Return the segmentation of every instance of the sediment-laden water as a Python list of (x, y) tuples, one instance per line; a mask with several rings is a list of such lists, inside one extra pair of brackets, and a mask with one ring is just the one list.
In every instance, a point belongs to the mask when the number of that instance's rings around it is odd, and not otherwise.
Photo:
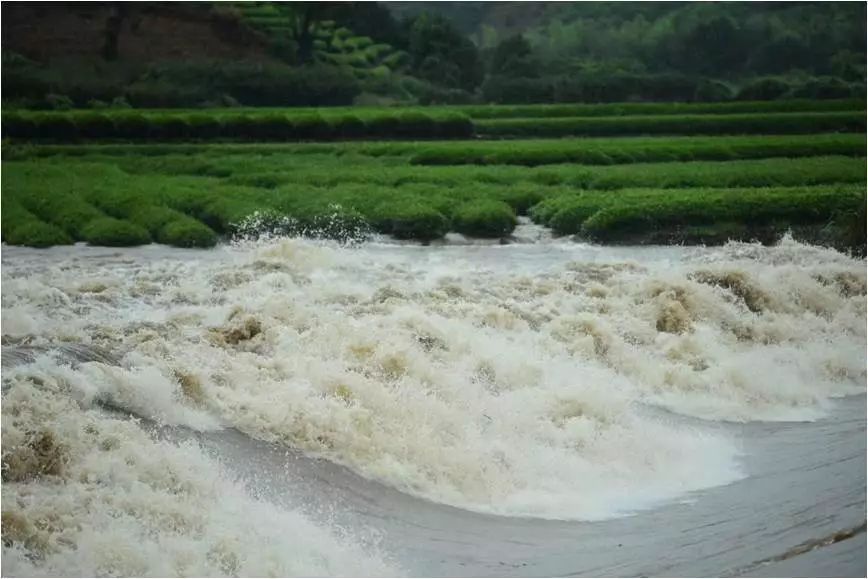
[[(866, 262), (786, 239), (775, 247), (733, 243), (721, 248), (608, 248), (553, 242), (528, 231), (535, 244), (424, 247), (374, 243), (349, 248), (287, 239), (233, 245), (207, 251), (170, 250), (159, 246), (122, 250), (76, 246), (42, 251), (3, 247), (2, 289), (4, 362), (25, 344), (29, 353), (3, 369), (3, 574), (246, 575), (406, 574), (373, 528), (344, 526), (306, 508), (304, 495), (279, 506), (250, 494), (217, 457), (194, 442), (152, 437), (145, 425), (105, 407), (127, 411), (151, 422), (204, 432), (235, 429), (247, 436), (326, 459), (404, 493), (471, 512), (570, 521), (592, 521), (626, 516), (743, 479), (751, 443), (718, 426), (725, 422), (813, 421), (826, 415), (834, 398), (865, 392)], [(51, 349), (59, 343), (104, 353), (78, 362)]]

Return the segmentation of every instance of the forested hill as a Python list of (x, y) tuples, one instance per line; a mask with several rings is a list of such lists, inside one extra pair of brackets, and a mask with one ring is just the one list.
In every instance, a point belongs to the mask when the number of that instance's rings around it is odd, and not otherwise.
[(661, 101), (697, 102), (744, 100), (865, 98), (866, 4), (854, 2), (696, 3), (627, 2), (129, 2), (55, 3), (7, 2), (2, 5), (4, 106), (34, 108), (127, 107), (292, 106)]
[[(512, 45), (512, 53), (524, 51), (524, 61), (511, 63), (531, 77), (574, 73), (625, 74), (669, 74), (698, 75), (741, 85), (758, 77), (772, 77), (781, 83), (796, 83), (812, 77), (833, 77), (848, 83), (865, 83), (866, 3), (860, 2), (441, 2), (387, 2), (397, 16), (406, 18), (427, 12), (442, 15), (471, 38), (482, 51), (509, 56), (503, 45)], [(508, 76), (523, 76), (514, 70), (505, 70)], [(783, 85), (769, 89), (783, 90)]]
[(862, 2), (398, 2), (385, 2), (400, 19), (427, 12), (444, 16), (483, 49), (494, 47), (508, 37), (523, 34), (548, 67), (581, 66), (606, 63), (633, 70), (693, 72), (717, 76), (788, 73), (796, 70), (808, 73), (847, 76), (855, 80), (860, 72), (864, 74), (866, 30), (866, 4)]

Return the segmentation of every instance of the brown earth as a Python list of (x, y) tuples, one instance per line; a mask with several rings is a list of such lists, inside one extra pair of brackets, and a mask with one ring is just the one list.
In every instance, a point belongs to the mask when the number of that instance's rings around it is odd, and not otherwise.
[(124, 14), (120, 24), (118, 39), (118, 60), (144, 62), (173, 60), (221, 59), (270, 60), (265, 39), (245, 26), (225, 9), (213, 10), (210, 3), (197, 4), (126, 2), (67, 3), (3, 2), (2, 7), (2, 45), (4, 51), (12, 51), (41, 62), (70, 58), (97, 58), (101, 56), (110, 19), (117, 6), (121, 6)]

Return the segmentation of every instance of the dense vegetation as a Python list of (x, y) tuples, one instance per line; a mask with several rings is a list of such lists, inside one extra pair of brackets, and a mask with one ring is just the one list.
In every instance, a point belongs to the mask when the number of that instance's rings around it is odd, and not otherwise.
[(729, 238), (771, 241), (788, 229), (806, 239), (864, 252), (865, 178), (865, 5), (856, 3), (417, 3), (413, 6), (355, 2), (203, 3), (4, 4), (2, 238), (5, 243), (40, 247), (77, 242), (121, 246), (156, 242), (182, 247), (208, 247), (233, 236), (296, 235), (354, 240), (376, 233), (429, 242), (454, 231), (474, 237), (508, 238), (523, 215), (564, 234), (602, 242), (722, 242)]
[[(577, 234), (601, 241), (722, 241), (729, 237), (770, 239), (790, 227), (823, 230), (836, 242), (836, 224), (865, 204), (865, 146), (862, 137), (817, 135), (799, 137), (608, 139), (581, 140), (592, 151), (614, 146), (645, 152), (662, 151), (666, 162), (583, 165), (570, 163), (537, 166), (411, 165), (412, 161), (436, 144), (393, 143), (182, 145), (144, 145), (8, 146), (4, 153), (3, 238), (7, 243), (49, 245), (79, 240), (105, 244), (158, 242), (191, 247), (211, 246), (219, 235), (259, 234), (268, 232), (356, 239), (371, 231), (408, 239), (433, 240), (452, 230), (479, 237), (507, 237), (515, 227), (517, 215), (527, 214), (561, 234)], [(743, 147), (753, 159), (679, 162), (671, 153), (715, 145), (731, 153)], [(515, 141), (507, 143), (437, 143), (439, 150), (511, 146), (520, 152), (566, 141)], [(845, 155), (781, 158), (780, 153), (800, 146), (805, 154), (814, 155), (831, 145), (850, 147)]]
[[(3, 113), (3, 137), (60, 141), (81, 140), (139, 140), (162, 141), (195, 140), (313, 141), (363, 139), (457, 139), (477, 135), (485, 137), (540, 137), (673, 134), (680, 135), (751, 134), (786, 134), (832, 132), (865, 132), (865, 109), (859, 101), (806, 101), (704, 105), (694, 104), (530, 106), (494, 107), (418, 107), (402, 109), (364, 108), (227, 109), (160, 111), (103, 111), (79, 110), (56, 112), (14, 111)], [(762, 112), (745, 112), (753, 105)]]
[[(81, 108), (259, 106), (332, 106), (358, 104), (548, 103), (650, 101), (704, 102), (742, 100), (865, 98), (865, 4), (853, 2), (751, 3), (613, 2), (577, 3), (415, 3), (409, 6), (369, 2), (162, 3), (52, 5), (30, 15), (28, 5), (6, 7), (9, 15), (22, 10), (20, 35), (40, 34), (50, 45), (34, 47), (4, 25), (3, 79), (5, 104), (39, 108)], [(152, 15), (164, 21), (207, 23), (219, 45), (219, 58), (197, 48), (195, 39), (173, 38), (177, 51), (190, 57), (142, 59), (128, 46)], [(62, 42), (52, 52), (50, 23), (65, 22), (91, 30), (95, 37), (82, 43), (95, 47), (91, 53), (64, 54)], [(41, 13), (64, 10), (68, 18), (42, 19)], [(154, 29), (150, 38), (164, 38), (173, 32)]]

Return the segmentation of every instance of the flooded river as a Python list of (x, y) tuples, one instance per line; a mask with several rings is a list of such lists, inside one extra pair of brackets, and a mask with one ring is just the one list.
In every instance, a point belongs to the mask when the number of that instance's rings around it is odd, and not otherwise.
[(797, 568), (824, 575), (865, 573), (866, 262), (786, 239), (774, 247), (735, 243), (720, 248), (602, 247), (554, 240), (526, 225), (511, 245), (448, 243), (426, 247), (377, 241), (350, 247), (287, 239), (240, 243), (200, 252), (153, 246), (119, 250), (78, 246), (42, 250), (2, 247), (4, 575), (793, 575)]

